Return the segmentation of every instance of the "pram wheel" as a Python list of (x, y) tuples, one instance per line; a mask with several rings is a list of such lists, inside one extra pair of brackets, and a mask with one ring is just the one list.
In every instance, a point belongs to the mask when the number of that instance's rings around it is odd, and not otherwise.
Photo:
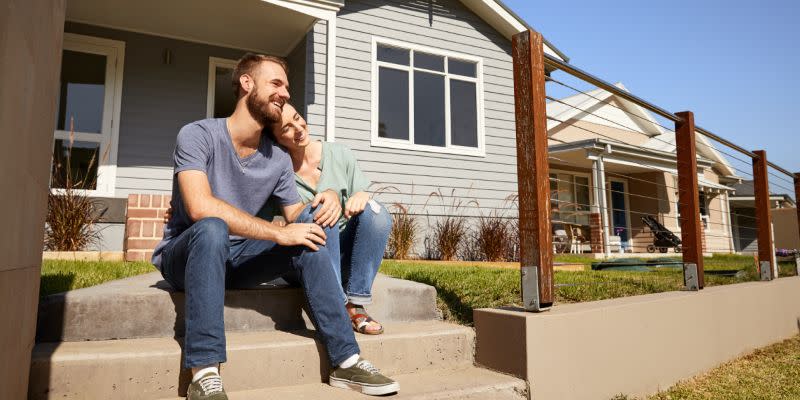
[(648, 253), (655, 253), (656, 249), (656, 247), (655, 246), (651, 244), (652, 245), (648, 245), (647, 248)]
[(682, 246), (679, 245), (675, 247), (675, 253), (682, 253)]
[(668, 248), (666, 247), (660, 247), (659, 250), (660, 253), (666, 253), (668, 252)]

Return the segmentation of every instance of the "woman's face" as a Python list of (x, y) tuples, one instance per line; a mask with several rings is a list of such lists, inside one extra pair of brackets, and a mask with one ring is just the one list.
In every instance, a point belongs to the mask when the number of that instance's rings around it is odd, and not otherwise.
[(278, 143), (279, 144), (290, 150), (306, 147), (310, 142), (310, 137), (308, 133), (307, 124), (303, 117), (297, 111), (293, 106), (287, 103), (283, 106), (281, 123), (273, 125), (273, 133)]

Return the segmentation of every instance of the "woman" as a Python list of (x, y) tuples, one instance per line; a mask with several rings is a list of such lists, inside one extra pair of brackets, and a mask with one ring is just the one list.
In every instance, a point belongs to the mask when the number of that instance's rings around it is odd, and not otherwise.
[[(312, 202), (314, 206), (320, 206), (316, 216), (318, 223), (331, 226), (338, 221), (340, 226), (341, 271), (336, 271), (341, 280), (347, 300), (346, 307), (351, 318), (354, 330), (363, 334), (378, 335), (384, 331), (381, 324), (369, 317), (364, 307), (372, 302), (371, 288), (381, 262), (391, 229), (391, 216), (381, 204), (371, 199), (366, 191), (370, 183), (361, 172), (351, 151), (341, 144), (311, 140), (306, 122), (293, 106), (287, 103), (283, 108), (281, 123), (272, 126), (273, 139), (290, 153), (293, 164), (298, 192), (305, 203)], [(270, 219), (277, 214), (269, 203), (258, 215)]]

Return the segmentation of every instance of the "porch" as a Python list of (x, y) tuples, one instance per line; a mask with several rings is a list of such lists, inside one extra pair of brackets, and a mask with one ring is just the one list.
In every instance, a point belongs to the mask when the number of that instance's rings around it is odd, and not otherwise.
[[(678, 252), (679, 247), (671, 244), (655, 243), (653, 229), (642, 219), (649, 217), (676, 236), (680, 238), (680, 214), (678, 209), (677, 168), (674, 154), (641, 147), (590, 139), (567, 144), (550, 145), (550, 180), (551, 202), (555, 251), (583, 254), (606, 258), (635, 255), (639, 257), (661, 257)], [(700, 158), (697, 167), (706, 171), (699, 176), (701, 217), (704, 225), (704, 253), (733, 252), (728, 196), (733, 189), (720, 183), (719, 178), (711, 168), (712, 161)]]

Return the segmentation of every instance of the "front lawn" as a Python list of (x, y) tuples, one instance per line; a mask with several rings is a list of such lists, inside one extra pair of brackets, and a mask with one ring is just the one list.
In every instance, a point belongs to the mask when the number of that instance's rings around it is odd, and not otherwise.
[(143, 262), (84, 261), (50, 260), (43, 260), (42, 267), (40, 291), (40, 298), (51, 294), (97, 285), (109, 281), (156, 271), (152, 264)]

